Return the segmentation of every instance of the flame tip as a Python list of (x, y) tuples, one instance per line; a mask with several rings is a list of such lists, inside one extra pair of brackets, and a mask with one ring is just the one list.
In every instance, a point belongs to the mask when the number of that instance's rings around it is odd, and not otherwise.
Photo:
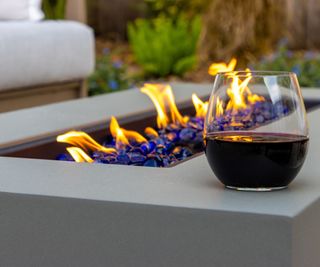
[(143, 87), (139, 90), (143, 93), (149, 96), (155, 107), (157, 112), (157, 126), (160, 128), (164, 128), (171, 122), (168, 115), (167, 108), (170, 110), (171, 120), (175, 123), (177, 122), (185, 126), (186, 120), (180, 113), (175, 103), (175, 99), (172, 90), (171, 86), (168, 84), (155, 84), (145, 83)]
[(204, 102), (194, 93), (192, 95), (192, 101), (196, 111), (196, 117), (205, 117), (207, 112), (209, 103), (208, 101)]
[(229, 72), (234, 70), (236, 66), (237, 62), (237, 59), (233, 57), (229, 62), (228, 64), (224, 62), (213, 63), (209, 66), (208, 73), (213, 76), (220, 72)]
[(93, 163), (94, 161), (91, 157), (84, 152), (81, 148), (77, 147), (67, 147), (66, 149), (76, 162), (84, 162)]

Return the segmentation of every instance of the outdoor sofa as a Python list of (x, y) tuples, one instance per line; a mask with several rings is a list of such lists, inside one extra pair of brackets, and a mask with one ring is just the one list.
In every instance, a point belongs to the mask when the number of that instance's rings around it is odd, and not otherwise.
[(48, 21), (44, 20), (35, 22), (31, 21), (0, 21), (0, 56), (1, 60), (0, 69), (0, 112), (40, 105), (87, 96), (87, 89), (85, 81), (87, 77), (94, 69), (94, 37), (92, 29), (82, 23), (71, 21)]

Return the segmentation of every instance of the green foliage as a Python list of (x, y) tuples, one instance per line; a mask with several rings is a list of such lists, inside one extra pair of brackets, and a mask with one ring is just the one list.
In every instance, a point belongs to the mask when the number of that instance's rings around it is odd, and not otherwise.
[(160, 15), (173, 18), (174, 19), (178, 18), (180, 15), (185, 14), (192, 17), (192, 16), (202, 14), (205, 9), (207, 8), (211, 1), (212, 0), (145, 0), (146, 12), (147, 16), (154, 18)]
[(55, 20), (64, 19), (65, 17), (66, 0), (43, 0), (43, 4), (42, 4), (46, 19)]
[(196, 63), (196, 47), (200, 32), (201, 26), (200, 18), (198, 17), (188, 20), (183, 16), (179, 16), (176, 21), (175, 20), (161, 16), (153, 20), (142, 19), (138, 19), (133, 23), (128, 23), (128, 35), (130, 44), (137, 62), (141, 65), (147, 75), (151, 75), (159, 77), (163, 77), (172, 74), (181, 76), (187, 71), (193, 68)]
[(112, 60), (111, 56), (108, 49), (104, 49), (104, 53), (101, 57), (97, 59), (95, 72), (88, 78), (89, 95), (95, 95), (112, 92), (127, 89), (130, 87), (129, 79), (126, 76), (126, 68), (121, 61), (117, 60), (116, 61)]
[(306, 87), (320, 87), (320, 54), (315, 52), (308, 51), (304, 52), (295, 52), (288, 50), (284, 44), (280, 45), (277, 52), (269, 56), (264, 58), (259, 62), (253, 65), (251, 69), (258, 70), (265, 70), (284, 71), (288, 71), (295, 72), (298, 77), (300, 85)]

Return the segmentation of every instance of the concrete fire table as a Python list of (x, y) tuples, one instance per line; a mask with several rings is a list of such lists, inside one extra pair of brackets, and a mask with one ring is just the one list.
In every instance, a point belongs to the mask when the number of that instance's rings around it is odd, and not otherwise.
[[(71, 162), (0, 157), (0, 266), (166, 266), (265, 267), (320, 266), (320, 229), (320, 163), (320, 127), (319, 123), (320, 109), (308, 114), (310, 125), (310, 149), (303, 168), (296, 179), (287, 190), (264, 193), (226, 191), (214, 176), (203, 155), (187, 161), (171, 168), (156, 168), (95, 164), (79, 164)], [(128, 114), (142, 114), (153, 110), (151, 102), (136, 89), (125, 92), (46, 106), (8, 113), (0, 114), (0, 148), (17, 145), (46, 136), (60, 133), (72, 128), (79, 128), (107, 121), (111, 116), (124, 117)], [(177, 84), (173, 86), (178, 103), (190, 98), (193, 91), (204, 97), (212, 88), (208, 85)], [(305, 99), (320, 100), (320, 90), (303, 90)]]

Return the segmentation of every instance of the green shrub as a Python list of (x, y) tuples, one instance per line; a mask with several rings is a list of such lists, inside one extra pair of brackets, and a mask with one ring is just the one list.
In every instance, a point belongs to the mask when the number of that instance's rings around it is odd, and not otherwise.
[(320, 87), (320, 54), (316, 52), (307, 51), (303, 52), (295, 52), (288, 50), (286, 46), (283, 44), (279, 46), (279, 47), (277, 52), (268, 56), (263, 58), (260, 62), (252, 65), (251, 68), (255, 70), (265, 70), (284, 71), (288, 71), (295, 72), (298, 77), (300, 85), (306, 87)]
[(128, 23), (128, 33), (129, 41), (133, 51), (136, 61), (140, 64), (147, 75), (151, 75), (159, 77), (163, 77), (172, 74), (181, 76), (183, 74), (194, 67), (196, 63), (196, 47), (200, 32), (201, 26), (200, 18), (198, 16), (188, 21), (184, 16), (180, 16), (175, 20), (161, 16), (153, 20), (142, 19), (138, 19), (133, 23)]
[(88, 79), (89, 95), (95, 95), (117, 91), (126, 89), (130, 88), (130, 84), (129, 80), (126, 76), (126, 66), (119, 60), (112, 60), (109, 49), (104, 49), (104, 54), (96, 60), (96, 68), (94, 72)]
[(64, 19), (65, 17), (66, 0), (43, 0), (42, 6), (45, 14), (45, 18), (48, 19), (53, 20)]
[(201, 14), (205, 11), (211, 2), (211, 0), (144, 0), (145, 6), (145, 12), (147, 16), (152, 18), (157, 17), (161, 15), (175, 19), (179, 17), (182, 14), (186, 14), (190, 17)]

